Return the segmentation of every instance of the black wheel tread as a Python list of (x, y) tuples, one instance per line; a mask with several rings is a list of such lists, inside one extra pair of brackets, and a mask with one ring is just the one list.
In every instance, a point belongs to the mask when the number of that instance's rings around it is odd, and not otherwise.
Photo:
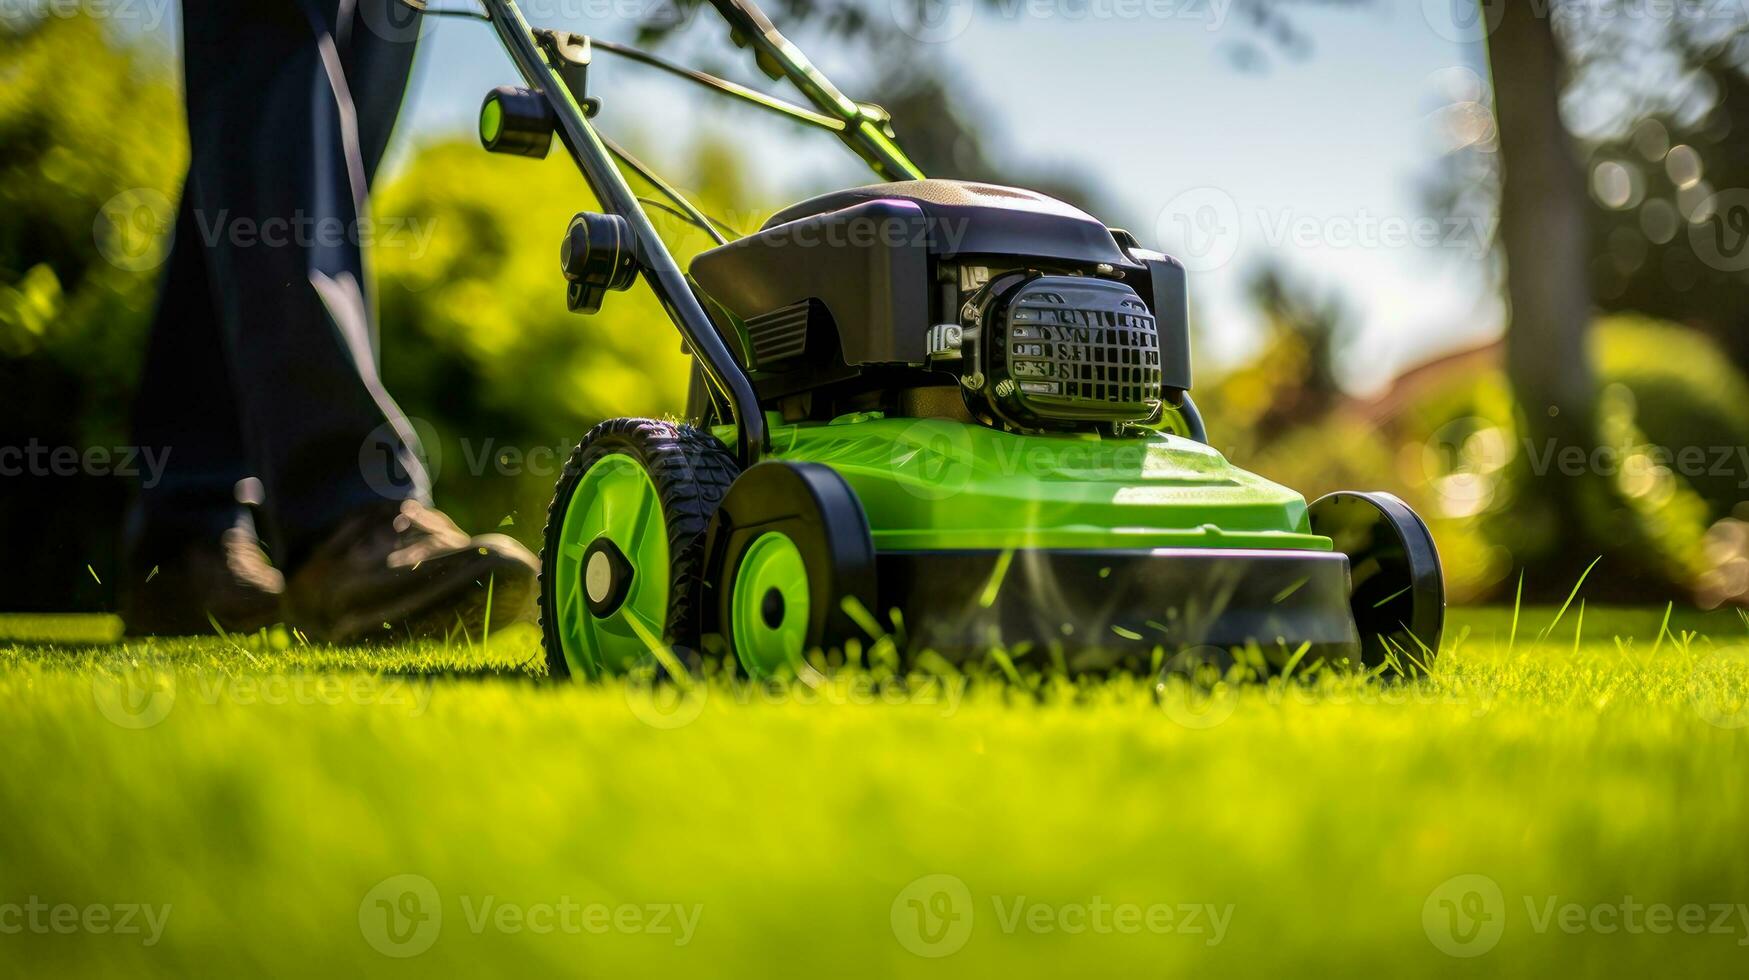
[(541, 556), (540, 588), (543, 643), (550, 677), (563, 678), (571, 674), (558, 637), (555, 602), (552, 594), (551, 558), (556, 556), (562, 522), (578, 482), (593, 463), (605, 456), (620, 451), (639, 461), (652, 478), (667, 528), (670, 565), (670, 599), (663, 639), (672, 646), (697, 646), (700, 618), (700, 594), (704, 571), (704, 534), (718, 506), (740, 469), (735, 459), (711, 434), (689, 425), (645, 418), (612, 418), (597, 425), (582, 437), (564, 466), (548, 509)]

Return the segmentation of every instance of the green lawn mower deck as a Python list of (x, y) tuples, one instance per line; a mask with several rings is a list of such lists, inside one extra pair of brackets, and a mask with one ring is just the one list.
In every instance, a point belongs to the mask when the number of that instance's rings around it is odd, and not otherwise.
[(739, 474), (726, 441), (685, 425), (653, 420), (613, 420), (585, 437), (555, 496), (544, 558), (543, 617), (554, 669), (589, 677), (655, 661), (670, 670), (719, 637), (747, 674), (764, 678), (792, 671), (809, 652), (893, 638), (904, 652), (929, 650), (956, 660), (1003, 650), (1043, 649), (1072, 671), (1147, 668), (1166, 656), (1254, 649), (1276, 666), (1293, 659), (1424, 667), (1438, 645), (1443, 609), (1432, 539), (1405, 506), (1387, 495), (1335, 494), (1308, 507), (1300, 495), (1233, 466), (1212, 448), (1178, 435), (1023, 434), (941, 419), (893, 419), (862, 413), (825, 422), (772, 425), (773, 455)]
[[(1342, 663), (1423, 668), (1438, 650), (1444, 615), (1443, 582), (1431, 535), (1410, 508), (1388, 494), (1336, 493), (1313, 502), (1233, 465), (1208, 445), (1193, 399), (1185, 268), (1068, 203), (1025, 189), (925, 177), (901, 150), (884, 110), (846, 98), (747, 0), (711, 0), (766, 74), (792, 82), (812, 107), (798, 106), (619, 45), (527, 26), (513, 0), (482, 0), (484, 11), (530, 87), (495, 89), (482, 107), (481, 138), (491, 151), (544, 157), (556, 135), (576, 160), (604, 210), (577, 214), (559, 249), (570, 309), (586, 314), (641, 278), (660, 298), (696, 365), (684, 422), (614, 418), (583, 436), (555, 491), (543, 550), (542, 621), (551, 673), (592, 677), (652, 662), (673, 673), (718, 642), (750, 676), (771, 677), (799, 668), (813, 652), (890, 643), (904, 655), (928, 650), (952, 658), (1040, 649), (1073, 671), (1156, 666), (1163, 656), (1254, 649), (1277, 665), (1312, 656)], [(612, 52), (833, 132), (888, 182), (821, 195), (777, 212), (759, 231), (731, 241), (690, 201), (595, 132), (587, 81), (594, 50)], [(718, 241), (682, 271), (657, 234), (621, 167), (655, 187), (662, 207)]]

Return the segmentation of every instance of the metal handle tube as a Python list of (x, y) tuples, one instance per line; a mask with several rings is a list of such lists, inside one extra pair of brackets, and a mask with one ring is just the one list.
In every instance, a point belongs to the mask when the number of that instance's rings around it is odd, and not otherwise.
[(844, 94), (789, 41), (751, 0), (711, 0), (712, 4), (735, 31), (745, 36), (758, 52), (781, 67), (788, 80), (820, 111), (842, 120), (845, 124), (838, 136), (886, 179), (896, 181), (922, 179), (925, 175), (865, 111), (862, 106)]
[(700, 358), (707, 378), (728, 399), (737, 429), (737, 454), (745, 467), (757, 462), (769, 449), (769, 434), (755, 391), (692, 290), (684, 274), (655, 229), (606, 147), (561, 77), (537, 47), (531, 29), (513, 0), (482, 0), (495, 31), (528, 84), (545, 95), (554, 108), (560, 138), (577, 163), (592, 191), (606, 210), (625, 219), (632, 229), (634, 252), (644, 279), (682, 334), (691, 351)]

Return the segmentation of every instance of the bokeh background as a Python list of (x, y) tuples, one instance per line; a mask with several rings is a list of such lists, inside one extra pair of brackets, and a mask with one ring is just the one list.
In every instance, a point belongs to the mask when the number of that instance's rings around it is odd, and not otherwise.
[[(1454, 600), (1561, 598), (1595, 558), (1586, 594), (1624, 602), (1744, 603), (1749, 591), (1749, 119), (1749, 10), (1740, 2), (1480, 4), (1463, 0), (781, 0), (769, 12), (848, 92), (890, 108), (903, 143), (929, 174), (1028, 185), (1063, 197), (1183, 259), (1192, 271), (1198, 397), (1214, 443), (1237, 462), (1313, 496), (1339, 487), (1393, 490), (1431, 518)], [(385, 382), (427, 439), (440, 504), (473, 530), (497, 527), (535, 544), (557, 467), (572, 441), (601, 417), (679, 412), (686, 375), (677, 337), (642, 290), (617, 296), (594, 318), (567, 314), (554, 260), (559, 232), (590, 195), (562, 152), (540, 162), (484, 154), (471, 135), (481, 95), (516, 78), (484, 24), (429, 19), (393, 152), (373, 191), (376, 216), (391, 233), (373, 249)], [(179, 12), (170, 0), (70, 4), (16, 0), (0, 6), (0, 447), (129, 447), (128, 411), (186, 156), (176, 56)], [(749, 230), (795, 198), (871, 180), (834, 140), (639, 67), (599, 57), (591, 82), (605, 103), (598, 123), (732, 227)], [(33, 611), (110, 609), (129, 481), (110, 473), (0, 475), (0, 605)], [(727, 40), (714, 13), (683, 0), (530, 0), (531, 21), (626, 41), (775, 92)], [(683, 256), (707, 243), (670, 220), (670, 241)]]

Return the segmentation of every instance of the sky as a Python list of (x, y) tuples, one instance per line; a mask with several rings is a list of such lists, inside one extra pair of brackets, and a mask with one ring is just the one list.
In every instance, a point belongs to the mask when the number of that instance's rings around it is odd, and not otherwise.
[[(1309, 44), (1299, 55), (1270, 40), (1226, 0), (996, 0), (974, 7), (969, 0), (941, 0), (936, 21), (918, 23), (901, 0), (869, 0), (875, 16), (892, 16), (931, 56), (946, 59), (965, 87), (966, 102), (983, 110), (985, 138), (1000, 156), (1078, 173), (1118, 212), (1098, 216), (1183, 259), (1190, 270), (1199, 360), (1217, 367), (1241, 359), (1258, 341), (1256, 314), (1242, 294), (1247, 277), (1272, 260), (1314, 293), (1340, 298), (1357, 331), (1341, 373), (1349, 388), (1365, 394), (1424, 358), (1498, 335), (1502, 310), (1484, 282), (1480, 230), (1443, 221), (1428, 210), (1422, 195), (1444, 148), (1441, 110), (1455, 101), (1485, 97), (1485, 52), (1442, 9), (1448, 0), (1388, 0), (1327, 6), (1288, 2), (1277, 5)], [(609, 134), (631, 135), (658, 170), (703, 131), (735, 137), (770, 193), (800, 196), (875, 180), (833, 139), (629, 63), (599, 57), (590, 83), (606, 104), (598, 123)], [(418, 143), (472, 131), (484, 92), (518, 80), (487, 24), (434, 18), (424, 38), (389, 167), (396, 167)], [(629, 41), (633, 15), (662, 0), (524, 0), (530, 22)], [(778, 95), (795, 96), (760, 76), (725, 40), (715, 13), (706, 9), (662, 51), (673, 59), (703, 64)], [(833, 41), (797, 29), (788, 33), (853, 98), (870, 69)]]

